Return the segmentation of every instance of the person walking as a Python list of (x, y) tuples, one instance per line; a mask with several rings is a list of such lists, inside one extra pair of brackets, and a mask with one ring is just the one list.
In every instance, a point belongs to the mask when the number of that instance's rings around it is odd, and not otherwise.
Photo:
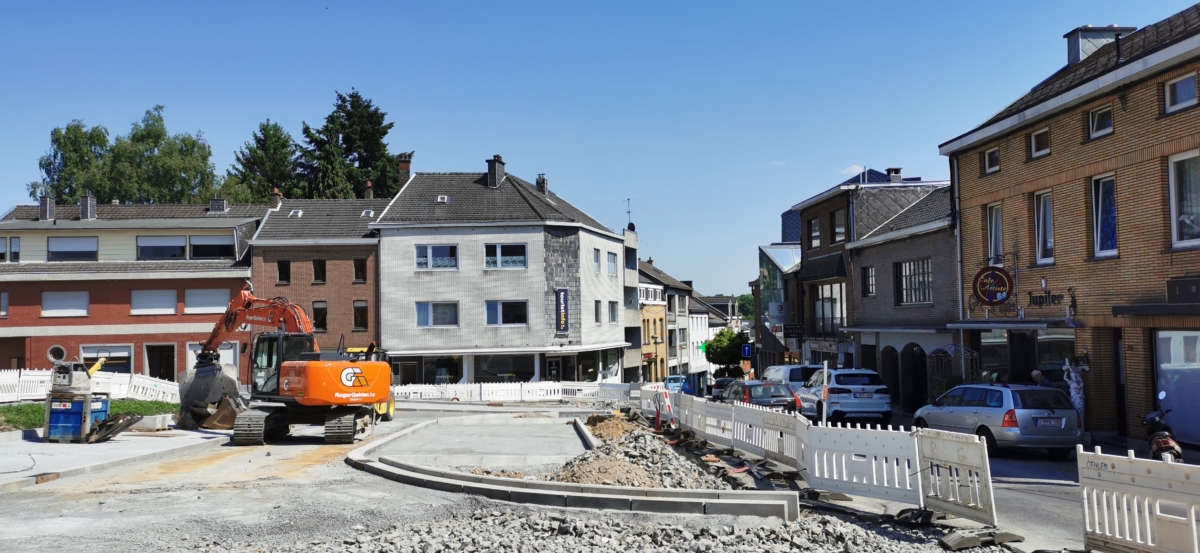
[(1050, 381), (1048, 381), (1040, 370), (1035, 370), (1031, 372), (1031, 376), (1034, 382), (1033, 386), (1042, 387), (1051, 387)]

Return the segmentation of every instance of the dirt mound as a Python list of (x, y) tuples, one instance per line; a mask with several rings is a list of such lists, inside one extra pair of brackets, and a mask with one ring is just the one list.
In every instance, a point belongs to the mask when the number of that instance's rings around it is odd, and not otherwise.
[(634, 464), (624, 460), (608, 456), (600, 456), (589, 459), (577, 459), (567, 464), (561, 469), (546, 477), (545, 480), (583, 484), (645, 487), (658, 488), (663, 487), (660, 479), (654, 478), (642, 468)]
[(520, 479), (524, 479), (528, 476), (523, 472), (504, 469), (497, 470), (485, 469), (475, 469), (470, 471), (471, 473), (476, 475), (509, 478)]
[(603, 440), (619, 439), (629, 434), (638, 428), (638, 426), (621, 417), (612, 417), (602, 420), (594, 415), (589, 418), (587, 425), (592, 434), (597, 438)]

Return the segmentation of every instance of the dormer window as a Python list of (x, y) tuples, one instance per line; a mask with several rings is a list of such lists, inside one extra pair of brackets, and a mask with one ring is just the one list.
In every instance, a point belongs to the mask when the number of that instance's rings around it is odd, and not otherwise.
[(290, 218), (294, 217), (299, 219), (302, 215), (302, 210), (298, 209), (294, 209), (289, 213), (288, 217)]
[(438, 195), (437, 198), (436, 203), (441, 204), (447, 204), (449, 203), (450, 199), (448, 195)]
[(374, 217), (374, 211), (372, 210), (364, 210), (360, 216), (361, 217), (366, 218), (370, 218)]

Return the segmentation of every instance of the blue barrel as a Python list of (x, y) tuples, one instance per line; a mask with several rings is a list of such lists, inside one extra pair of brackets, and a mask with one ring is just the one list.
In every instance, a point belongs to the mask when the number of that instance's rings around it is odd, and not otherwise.
[(91, 428), (108, 416), (109, 398), (79, 394), (51, 394), (47, 397), (47, 413), (43, 439), (47, 442), (82, 442)]

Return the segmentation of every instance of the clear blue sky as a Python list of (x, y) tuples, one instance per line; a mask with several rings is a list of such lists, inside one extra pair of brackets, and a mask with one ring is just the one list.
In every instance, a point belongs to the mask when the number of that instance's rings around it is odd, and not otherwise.
[(677, 278), (694, 281), (702, 293), (744, 293), (756, 273), (756, 245), (780, 240), (779, 216), (787, 207), (846, 178), (842, 172), (852, 165), (903, 166), (905, 175), (946, 179), (948, 166), (935, 147), (989, 117), (1065, 63), (1065, 32), (1081, 24), (1146, 26), (1190, 5), (1178, 0), (1149, 2), (1095, 1), (979, 2), (392, 2), (348, 4), (329, 2), (0, 2), (0, 211), (29, 200), (24, 184), (39, 178), (37, 159), (48, 150), (50, 130), (77, 118), (120, 135), (151, 106), (162, 103), (171, 132), (203, 132), (221, 174), (261, 120), (271, 118), (299, 137), (301, 121), (318, 122), (331, 110), (335, 90), (357, 89), (380, 105), (397, 125), (389, 137), (392, 151), (415, 150), (414, 171), (484, 171), (484, 159), (501, 153), (509, 171), (529, 180), (545, 172), (553, 189), (612, 228), (625, 226), (625, 198), (632, 198), (642, 255)]

